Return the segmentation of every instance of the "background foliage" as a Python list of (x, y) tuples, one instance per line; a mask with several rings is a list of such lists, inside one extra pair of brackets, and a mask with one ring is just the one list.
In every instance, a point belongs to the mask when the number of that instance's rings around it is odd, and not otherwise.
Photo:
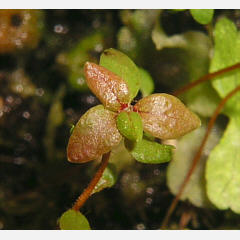
[[(83, 73), (83, 66), (86, 61), (98, 62), (101, 53), (104, 49), (112, 47), (124, 52), (144, 71), (145, 75), (140, 87), (141, 91), (135, 99), (137, 100), (153, 91), (169, 93), (207, 73), (229, 66), (239, 61), (239, 10), (221, 10), (205, 12), (189, 10), (182, 11), (164, 10), (52, 10), (23, 12), (0, 10), (0, 31), (4, 33), (0, 41), (0, 229), (58, 229), (57, 220), (65, 210), (69, 209), (73, 201), (85, 187), (96, 170), (96, 163), (70, 164), (66, 159), (66, 148), (72, 124), (76, 124), (80, 116), (93, 106), (99, 104), (97, 98), (87, 89)], [(202, 127), (180, 139), (171, 143), (177, 146), (170, 164), (149, 165), (134, 161), (122, 144), (114, 152), (111, 161), (116, 163), (117, 169), (108, 169), (119, 173), (117, 179), (109, 179), (113, 186), (93, 195), (81, 210), (88, 220), (92, 229), (158, 229), (170, 203), (177, 191), (204, 133), (207, 121), (222, 98), (239, 84), (238, 70), (212, 81), (202, 84), (180, 96), (190, 109), (198, 114), (202, 120)], [(169, 229), (176, 229), (188, 218), (187, 229), (240, 229), (240, 220), (239, 191), (240, 187), (239, 166), (239, 94), (230, 100), (218, 121), (210, 137), (199, 166), (184, 193), (182, 199), (170, 222)], [(30, 14), (34, 21), (24, 22), (26, 14)], [(3, 30), (6, 22), (10, 23), (9, 31)], [(152, 77), (154, 84), (147, 79)], [(24, 32), (27, 39), (21, 37)], [(102, 188), (100, 184), (96, 192)]]

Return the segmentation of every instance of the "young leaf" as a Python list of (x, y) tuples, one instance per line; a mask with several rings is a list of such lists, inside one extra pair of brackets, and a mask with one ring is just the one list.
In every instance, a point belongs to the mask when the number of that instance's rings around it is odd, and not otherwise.
[(117, 75), (125, 81), (128, 87), (130, 96), (130, 102), (136, 96), (139, 90), (140, 86), (139, 79), (140, 77), (138, 68), (132, 60), (127, 56), (121, 52), (112, 48), (105, 50), (102, 54), (100, 58), (100, 65), (106, 68), (111, 71)]
[(126, 147), (134, 158), (138, 161), (143, 163), (152, 164), (157, 164), (167, 162), (171, 160), (172, 156), (172, 149), (175, 147), (168, 145), (164, 145), (144, 139), (138, 142), (133, 142), (126, 139), (125, 140), (125, 145)]
[(107, 109), (114, 111), (118, 111), (121, 107), (122, 104), (126, 104), (130, 103), (131, 99), (130, 94), (128, 87), (126, 83), (123, 79), (107, 69), (94, 63), (86, 62), (84, 69), (88, 87), (90, 88), (92, 92), (96, 95)]
[(240, 161), (240, 117), (236, 118), (232, 118), (229, 123), (225, 132), (218, 145), (212, 151), (207, 161), (206, 175), (207, 185), (207, 193), (210, 200), (215, 205), (220, 209), (224, 209), (231, 208), (235, 212), (239, 214), (240, 212)]
[(141, 68), (139, 68), (140, 76), (140, 90), (142, 93), (143, 97), (145, 97), (151, 94), (154, 90), (154, 82), (152, 78), (149, 73), (145, 70)]
[(119, 144), (122, 138), (116, 126), (116, 114), (104, 108), (103, 105), (99, 105), (92, 108), (85, 113), (80, 119), (76, 125), (71, 136), (70, 137), (67, 149), (67, 154), (69, 162), (80, 163), (87, 162), (96, 159), (100, 157), (105, 153), (110, 152), (111, 148)]
[(143, 129), (142, 120), (139, 114), (135, 112), (130, 112), (122, 111), (117, 117), (117, 125), (118, 129), (123, 136), (130, 140), (135, 141), (139, 141), (142, 139), (143, 133)]
[[(214, 50), (214, 55), (211, 62), (210, 68), (210, 72), (213, 72), (240, 62), (240, 36), (234, 23), (226, 18), (221, 18), (217, 23), (214, 32), (214, 39), (215, 43)], [(212, 81), (213, 86), (219, 94), (221, 98), (225, 97), (226, 95), (240, 84), (240, 69), (225, 75), (219, 77)], [(240, 93), (238, 93), (229, 100), (224, 108), (224, 112), (230, 117), (234, 114), (239, 114), (240, 108)]]
[(109, 163), (107, 167), (104, 171), (102, 176), (97, 184), (94, 189), (92, 193), (93, 194), (101, 191), (105, 188), (109, 188), (113, 186), (116, 182), (117, 178), (115, 166), (113, 164)]
[(142, 99), (137, 103), (134, 107), (138, 112), (142, 118), (144, 131), (151, 134), (155, 137), (162, 139), (173, 139), (178, 138), (193, 130), (197, 128), (201, 125), (200, 119), (195, 114), (185, 107), (185, 106), (180, 100), (173, 96), (167, 94), (161, 93), (159, 94), (153, 94)]
[[(202, 140), (206, 131), (206, 121), (204, 121), (201, 127), (184, 136), (177, 141), (176, 150), (173, 155), (173, 159), (168, 166), (167, 173), (167, 184), (173, 194), (177, 194), (181, 186), (192, 163), (194, 156), (198, 150)], [(207, 155), (218, 142), (220, 133), (218, 129), (214, 129), (211, 133), (205, 146), (204, 150), (205, 154), (202, 155), (200, 160), (189, 181), (184, 191), (181, 196), (181, 200), (185, 200), (187, 199), (193, 204), (198, 207), (207, 207), (211, 206), (206, 194), (205, 168), (206, 165)]]
[(214, 14), (214, 9), (191, 9), (190, 12), (192, 16), (195, 20), (196, 21), (200, 23), (201, 24), (207, 24), (211, 22)]
[(91, 230), (89, 223), (87, 219), (83, 214), (78, 211), (76, 211), (71, 209), (63, 213), (59, 221), (61, 230)]

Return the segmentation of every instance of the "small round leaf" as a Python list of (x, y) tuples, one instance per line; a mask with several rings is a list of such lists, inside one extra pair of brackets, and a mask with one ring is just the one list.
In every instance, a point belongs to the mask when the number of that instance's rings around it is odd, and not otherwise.
[(160, 144), (156, 142), (154, 142), (144, 139), (138, 142), (133, 142), (126, 139), (125, 140), (125, 145), (126, 147), (134, 158), (138, 161), (143, 163), (152, 164), (158, 164), (170, 161), (172, 158), (172, 152), (173, 146)]
[(61, 230), (91, 230), (89, 223), (87, 219), (83, 214), (78, 211), (76, 211), (71, 209), (63, 213), (59, 221)]
[(134, 141), (138, 141), (142, 139), (143, 133), (143, 127), (142, 120), (139, 114), (135, 112), (130, 112), (122, 111), (117, 117), (117, 125), (118, 129), (123, 136), (130, 140)]
[(112, 187), (116, 182), (117, 178), (116, 169), (114, 164), (109, 163), (107, 167), (104, 171), (102, 176), (97, 184), (91, 194), (102, 191), (103, 189)]

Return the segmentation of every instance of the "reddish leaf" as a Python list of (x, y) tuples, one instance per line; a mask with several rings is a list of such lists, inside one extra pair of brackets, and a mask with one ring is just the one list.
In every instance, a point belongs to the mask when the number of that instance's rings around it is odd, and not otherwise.
[(142, 99), (134, 106), (134, 109), (139, 112), (142, 118), (143, 122), (144, 131), (151, 134), (155, 137), (162, 139), (174, 139), (184, 135), (189, 132), (195, 129), (201, 125), (200, 119), (183, 104), (180, 100), (175, 97), (171, 95), (160, 93), (162, 94), (153, 94)]
[(123, 79), (107, 69), (94, 63), (86, 62), (84, 69), (88, 87), (90, 88), (93, 93), (97, 96), (106, 108), (110, 110), (117, 111), (124, 105), (130, 103), (131, 99), (129, 91), (127, 84)]
[(67, 149), (67, 154), (69, 162), (82, 163), (97, 159), (105, 153), (109, 152), (114, 146), (118, 145), (122, 138), (116, 126), (116, 113), (110, 111), (105, 109), (103, 105), (99, 105), (92, 108), (85, 113), (80, 119), (74, 129), (69, 141)]

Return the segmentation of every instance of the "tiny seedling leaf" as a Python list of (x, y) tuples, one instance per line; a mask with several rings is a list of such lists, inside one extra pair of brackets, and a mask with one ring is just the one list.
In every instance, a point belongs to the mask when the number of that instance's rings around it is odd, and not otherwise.
[(67, 149), (67, 154), (69, 162), (81, 163), (86, 162), (100, 158), (103, 154), (109, 152), (112, 148), (120, 143), (122, 137), (117, 128), (116, 123), (116, 113), (110, 111), (105, 109), (103, 105), (98, 105), (88, 110), (80, 119), (76, 125), (71, 136), (70, 137)]
[(130, 140), (135, 141), (139, 141), (142, 139), (143, 133), (143, 127), (142, 120), (139, 114), (135, 112), (130, 112), (122, 111), (117, 117), (117, 125), (118, 129), (123, 136)]
[(78, 211), (76, 211), (71, 209), (63, 213), (59, 221), (61, 230), (91, 230), (89, 223), (87, 219), (83, 214)]
[(214, 14), (214, 9), (191, 9), (190, 12), (192, 16), (195, 20), (196, 21), (201, 24), (207, 24), (211, 22)]
[(111, 187), (116, 183), (117, 177), (116, 173), (116, 169), (114, 165), (114, 164), (109, 163), (107, 167), (104, 171), (102, 176), (97, 184), (94, 189), (92, 193), (93, 194), (97, 192), (99, 192), (106, 188), (110, 188)]
[(167, 162), (171, 160), (172, 158), (172, 152), (173, 146), (160, 144), (156, 142), (154, 142), (144, 139), (138, 142), (133, 142), (126, 139), (125, 140), (125, 145), (126, 147), (134, 158), (138, 161), (142, 163), (153, 164), (158, 164)]
[(197, 128), (201, 125), (200, 119), (183, 104), (180, 100), (173, 96), (168, 94), (160, 93), (158, 94), (153, 94), (149, 96), (142, 98), (134, 107), (138, 112), (142, 118), (144, 131), (151, 134), (155, 137), (162, 139), (174, 139), (184, 135), (189, 132)]
[(105, 50), (102, 54), (100, 58), (100, 65), (106, 68), (117, 75), (124, 80), (127, 84), (130, 94), (130, 100), (134, 100), (133, 99), (137, 94), (139, 90), (140, 86), (139, 79), (140, 78), (139, 71), (138, 67), (135, 64), (128, 56), (119, 51), (112, 48)]
[(121, 107), (122, 104), (127, 104), (131, 102), (130, 94), (127, 83), (120, 77), (107, 69), (94, 63), (86, 62), (84, 69), (87, 82), (88, 86), (91, 90), (100, 100), (107, 109), (114, 111), (118, 111)]

